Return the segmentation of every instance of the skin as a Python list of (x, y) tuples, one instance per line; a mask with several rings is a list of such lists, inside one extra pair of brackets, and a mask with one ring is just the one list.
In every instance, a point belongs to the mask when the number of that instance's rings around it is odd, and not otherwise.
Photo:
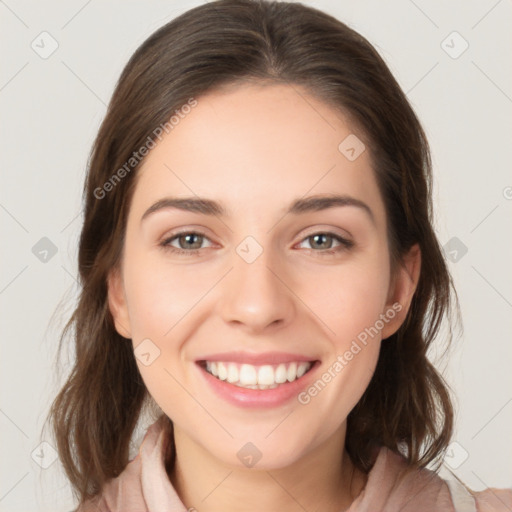
[[(201, 511), (316, 511), (337, 511), (347, 509), (366, 483), (366, 475), (356, 471), (344, 448), (347, 417), (369, 384), (377, 363), (381, 341), (395, 332), (403, 322), (417, 283), (421, 259), (418, 247), (413, 247), (392, 280), (384, 205), (367, 150), (351, 162), (337, 148), (350, 133), (364, 139), (341, 115), (296, 86), (243, 84), (197, 98), (199, 104), (148, 154), (141, 167), (128, 218), (124, 251), (120, 267), (109, 275), (109, 303), (119, 334), (132, 340), (134, 349), (148, 337), (161, 353), (148, 367), (136, 360), (149, 393), (175, 424), (176, 466), (169, 476), (185, 505)], [(237, 349), (255, 353), (280, 351), (304, 354), (321, 361), (318, 377), (346, 351), (359, 333), (376, 322), (396, 302), (403, 307), (311, 402), (304, 406), (294, 399), (282, 406), (265, 409), (243, 409), (220, 399), (199, 377), (195, 360), (203, 355)], [(219, 201), (227, 210), (226, 216), (214, 216), (168, 208), (157, 211), (141, 222), (141, 217), (152, 204), (167, 196), (183, 197), (198, 196)], [(341, 205), (320, 211), (284, 215), (288, 206), (294, 199), (332, 193), (349, 195), (369, 205), (374, 220), (361, 208)], [(187, 243), (200, 248), (196, 255), (176, 254), (158, 244), (172, 237), (177, 230), (200, 231), (206, 236)], [(235, 250), (250, 234), (264, 251), (249, 265)], [(244, 466), (236, 454), (248, 441), (262, 453), (262, 458), (252, 469)], [(327, 247), (309, 237), (317, 233), (333, 233), (354, 242), (350, 249), (327, 237)], [(186, 242), (175, 237), (172, 246), (190, 251)], [(331, 242), (334, 254), (324, 253)]]

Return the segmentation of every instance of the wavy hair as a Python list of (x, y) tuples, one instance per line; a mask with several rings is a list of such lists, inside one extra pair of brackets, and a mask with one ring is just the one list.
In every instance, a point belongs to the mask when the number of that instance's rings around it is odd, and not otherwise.
[[(454, 411), (448, 385), (426, 355), (457, 300), (452, 280), (433, 228), (431, 156), (426, 136), (409, 102), (380, 55), (364, 37), (334, 17), (300, 3), (257, 0), (216, 0), (189, 10), (154, 32), (132, 55), (119, 79), (91, 151), (83, 193), (84, 217), (79, 245), (78, 266), (81, 289), (78, 304), (60, 338), (58, 354), (70, 338), (75, 354), (74, 366), (48, 412), (60, 459), (80, 504), (100, 493), (105, 483), (122, 472), (129, 461), (129, 450), (135, 428), (144, 406), (152, 401), (139, 373), (131, 345), (116, 332), (107, 297), (107, 275), (120, 261), (128, 212), (140, 161), (106, 194), (98, 194), (109, 180), (161, 126), (192, 97), (197, 98), (220, 87), (249, 81), (297, 85), (349, 118), (363, 134), (386, 209), (392, 272), (412, 245), (418, 243), (423, 257), (419, 282), (408, 314), (400, 329), (383, 343), (373, 380), (347, 419), (346, 448), (354, 464), (366, 473), (371, 469), (373, 445), (382, 445), (405, 456), (411, 467), (421, 467), (440, 460), (452, 436)], [(172, 422), (162, 413), (160, 419), (165, 422), (172, 439)], [(172, 465), (174, 444), (170, 439), (168, 459)], [(442, 337), (449, 344), (453, 333), (451, 327)]]

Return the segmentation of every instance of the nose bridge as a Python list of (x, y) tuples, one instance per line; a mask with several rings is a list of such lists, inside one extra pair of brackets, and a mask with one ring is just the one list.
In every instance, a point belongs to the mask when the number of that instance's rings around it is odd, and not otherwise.
[(272, 324), (279, 324), (283, 325), (291, 319), (294, 311), (293, 296), (281, 280), (285, 280), (284, 276), (279, 278), (280, 271), (277, 267), (277, 259), (270, 248), (264, 247), (251, 237), (247, 237), (237, 247), (233, 254), (233, 268), (225, 282), (225, 291), (222, 295), (220, 311), (223, 318), (226, 322), (233, 322), (243, 324), (254, 330), (260, 330)]

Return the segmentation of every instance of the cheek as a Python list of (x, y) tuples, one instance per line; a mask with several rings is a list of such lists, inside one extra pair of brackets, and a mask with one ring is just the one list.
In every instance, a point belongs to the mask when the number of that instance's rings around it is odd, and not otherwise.
[(127, 295), (129, 299), (128, 306), (134, 340), (147, 337), (163, 338), (188, 314), (201, 299), (215, 281), (215, 269), (204, 270), (199, 266), (173, 265), (167, 264), (162, 256), (153, 258), (135, 253), (125, 265), (125, 283)]
[[(187, 322), (194, 318), (194, 307), (209, 288), (207, 276), (184, 266), (166, 264), (164, 257), (140, 252), (135, 250), (126, 258), (124, 268), (125, 284), (132, 334), (132, 341), (139, 371), (150, 394), (164, 411), (174, 419), (190, 408), (190, 397), (179, 383), (184, 381), (180, 358), (182, 345), (187, 336), (189, 326)], [(150, 361), (146, 365), (140, 354), (150, 353)]]
[(304, 279), (301, 293), (308, 305), (319, 317), (327, 342), (322, 372), (314, 384), (300, 397), (301, 403), (315, 408), (315, 413), (326, 418), (324, 427), (329, 431), (333, 431), (347, 416), (360, 399), (372, 378), (378, 359), (380, 350), (382, 325), (381, 316), (385, 311), (385, 307), (389, 281), (389, 275), (386, 263), (378, 264), (377, 258), (341, 267), (335, 271), (316, 273), (314, 279)]
[(375, 324), (380, 314), (384, 312), (389, 284), (389, 270), (386, 255), (381, 253), (354, 260), (348, 263), (337, 266), (313, 267), (308, 271), (301, 271), (295, 278), (297, 294), (318, 317), (326, 327), (325, 331), (326, 335), (342, 348), (345, 343), (366, 328)]

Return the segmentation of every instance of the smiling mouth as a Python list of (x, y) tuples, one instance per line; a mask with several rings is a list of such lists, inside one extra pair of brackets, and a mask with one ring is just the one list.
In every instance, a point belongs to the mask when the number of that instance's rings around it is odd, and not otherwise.
[(219, 380), (224, 381), (241, 388), (260, 390), (273, 389), (278, 387), (295, 381), (299, 379), (309, 372), (314, 365), (315, 361), (306, 362), (302, 361), (277, 364), (273, 365), (261, 365), (241, 364), (233, 362), (209, 361), (199, 361), (198, 364), (208, 373)]

